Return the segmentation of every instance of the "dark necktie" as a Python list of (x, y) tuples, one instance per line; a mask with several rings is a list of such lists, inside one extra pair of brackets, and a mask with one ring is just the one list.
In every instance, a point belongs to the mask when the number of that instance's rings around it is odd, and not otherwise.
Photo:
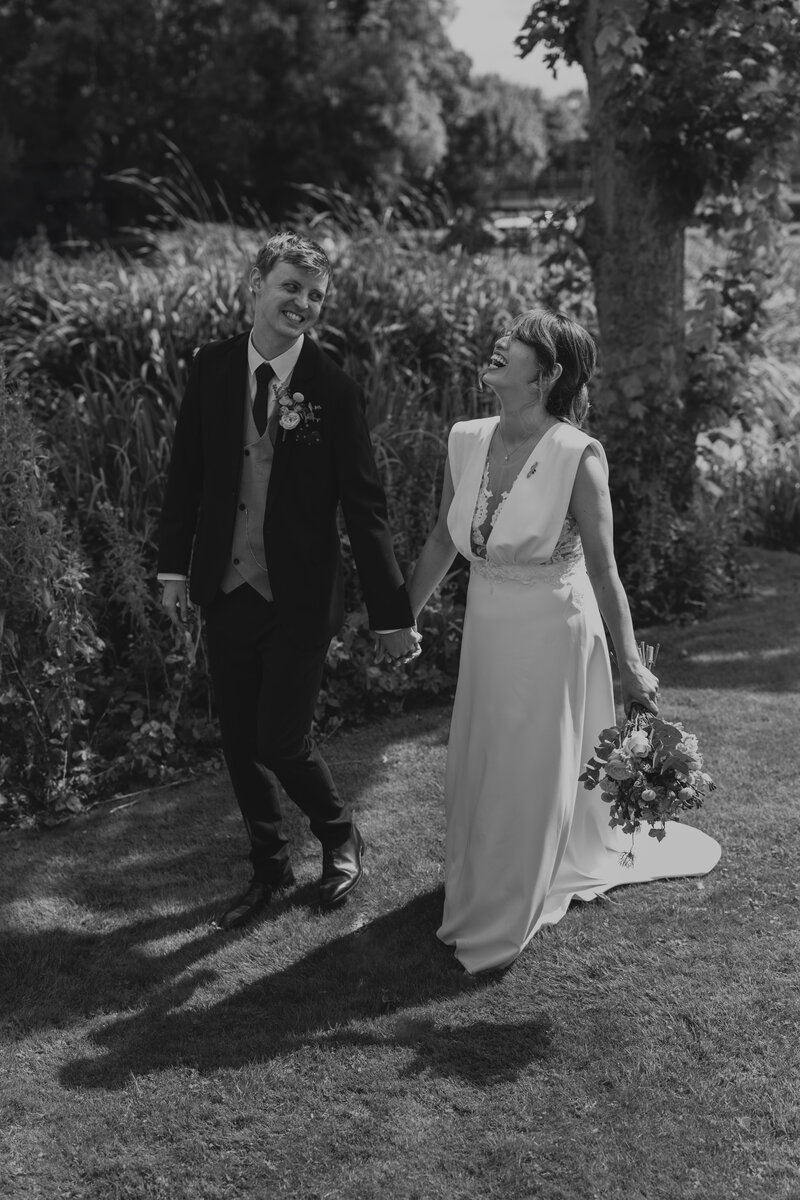
[(268, 423), (269, 390), (270, 382), (274, 376), (274, 370), (268, 362), (262, 362), (255, 371), (257, 385), (255, 398), (253, 402), (253, 412), (254, 422), (258, 431), (259, 435), (263, 435)]

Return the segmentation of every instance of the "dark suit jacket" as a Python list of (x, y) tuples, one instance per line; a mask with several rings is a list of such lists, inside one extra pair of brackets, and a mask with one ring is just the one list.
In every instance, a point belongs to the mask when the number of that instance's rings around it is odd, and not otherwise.
[[(387, 522), (385, 497), (376, 467), (364, 411), (364, 396), (356, 384), (306, 336), (291, 382), (290, 392), (301, 392), (317, 409), (316, 440), (278, 429), (265, 513), (264, 542), (271, 589), (278, 609), (304, 640), (321, 641), (333, 635), (343, 622), (343, 586), (336, 512), (341, 504), (372, 628), (400, 628), (414, 624), (401, 573), (395, 558)], [(202, 347), (195, 356), (176, 427), (160, 530), (159, 572), (188, 574), (191, 601), (204, 606), (215, 597), (231, 550), (243, 455), (244, 406), (247, 394), (247, 350), (249, 333)]]

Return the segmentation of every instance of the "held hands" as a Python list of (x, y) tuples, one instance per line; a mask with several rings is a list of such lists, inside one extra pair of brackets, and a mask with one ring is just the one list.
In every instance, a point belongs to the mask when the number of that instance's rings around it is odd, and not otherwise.
[(183, 580), (164, 580), (162, 586), (161, 607), (165, 609), (173, 624), (177, 627), (187, 624), (189, 616), (190, 606), (187, 593), (187, 581)]
[(422, 637), (414, 627), (387, 633), (381, 633), (377, 634), (375, 658), (377, 664), (388, 660), (396, 664), (406, 665), (421, 654), (421, 645)]
[(647, 709), (654, 714), (658, 713), (659, 680), (657, 676), (638, 661), (626, 667), (620, 666), (620, 679), (624, 712), (628, 714), (632, 704), (638, 704)]

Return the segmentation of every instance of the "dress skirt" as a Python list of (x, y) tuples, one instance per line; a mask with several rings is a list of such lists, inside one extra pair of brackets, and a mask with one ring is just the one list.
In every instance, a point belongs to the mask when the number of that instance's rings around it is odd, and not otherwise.
[(696, 829), (672, 821), (662, 842), (648, 837), (644, 826), (636, 837), (634, 867), (622, 866), (620, 859), (631, 843), (630, 836), (610, 827), (608, 805), (577, 781), (597, 743), (599, 731), (615, 723), (613, 688), (604, 627), (582, 560), (577, 569), (565, 574), (562, 564), (549, 564), (517, 580), (492, 571), (490, 563), (472, 563), (459, 671), (448, 749), (445, 790), (447, 818), (444, 914), (437, 934), (470, 973), (505, 968), (514, 960), (542, 925), (559, 922), (574, 897), (587, 901), (620, 884), (705, 873), (715, 865), (721, 851), (717, 843)]

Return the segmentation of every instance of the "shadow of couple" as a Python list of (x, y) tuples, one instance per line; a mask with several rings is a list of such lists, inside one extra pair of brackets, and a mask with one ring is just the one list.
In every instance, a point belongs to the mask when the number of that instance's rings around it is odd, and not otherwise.
[[(231, 993), (216, 970), (197, 962), (220, 948), (220, 935), (210, 931), (171, 955), (169, 983), (155, 986), (139, 1010), (98, 1020), (89, 1035), (102, 1052), (70, 1061), (60, 1068), (60, 1083), (71, 1089), (119, 1089), (136, 1076), (182, 1067), (205, 1074), (288, 1056), (311, 1044), (327, 1049), (402, 1046), (414, 1052), (404, 1057), (403, 1074), (429, 1072), (466, 1079), (480, 1087), (515, 1078), (532, 1061), (551, 1054), (552, 1019), (544, 1012), (510, 1010), (509, 1002), (480, 1004), (482, 1019), (476, 1020), (473, 999), (500, 984), (502, 975), (470, 977), (432, 935), (441, 912), (441, 889), (434, 889), (325, 943), (281, 967), (260, 973)], [(111, 946), (92, 956), (104, 1001), (123, 1004), (124, 976), (111, 988), (102, 978)], [(269, 938), (260, 939), (257, 927), (245, 937), (252, 956), (269, 955)], [(456, 1002), (440, 1017), (414, 1011), (427, 1003), (450, 999)], [(138, 930), (139, 941), (158, 937), (157, 920)], [(295, 906), (298, 898), (275, 905), (275, 919)]]

